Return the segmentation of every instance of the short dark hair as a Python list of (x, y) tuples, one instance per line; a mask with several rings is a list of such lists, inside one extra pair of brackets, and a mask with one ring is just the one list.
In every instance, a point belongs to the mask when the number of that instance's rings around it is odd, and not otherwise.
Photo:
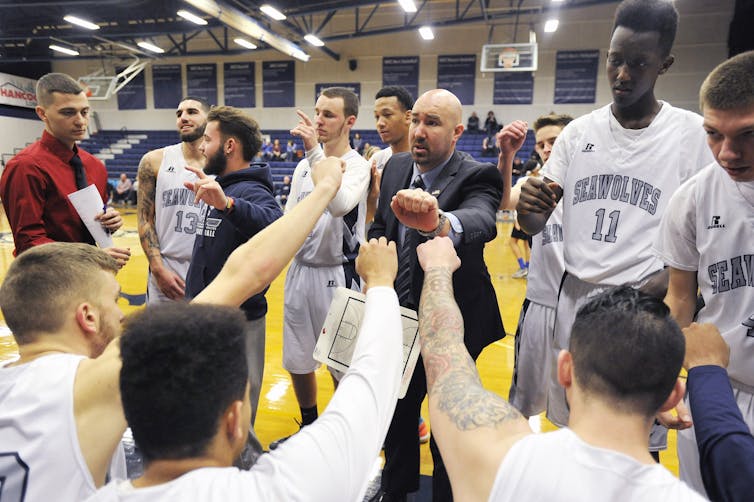
[(261, 131), (257, 122), (238, 108), (227, 106), (218, 106), (212, 108), (209, 112), (207, 118), (207, 122), (218, 122), (219, 130), (224, 140), (231, 136), (237, 139), (241, 142), (243, 151), (243, 159), (250, 162), (260, 150), (262, 143)]
[(407, 89), (401, 86), (385, 86), (379, 90), (375, 96), (375, 99), (386, 97), (395, 97), (402, 107), (404, 111), (408, 111), (412, 109), (414, 104), (414, 99)]
[(47, 106), (53, 102), (52, 94), (56, 92), (65, 94), (78, 95), (85, 90), (77, 81), (67, 74), (61, 73), (48, 73), (40, 78), (37, 82), (36, 87), (36, 98), (39, 105), (43, 106)]
[(359, 100), (357, 95), (352, 91), (344, 87), (329, 87), (322, 90), (320, 94), (330, 98), (341, 98), (343, 101), (343, 105), (344, 115), (346, 118), (350, 116), (358, 117), (359, 105)]
[(537, 118), (533, 125), (535, 132), (544, 127), (549, 126), (558, 126), (563, 128), (574, 119), (572, 116), (565, 114), (556, 114), (552, 113), (547, 115), (541, 116)]
[(202, 455), (217, 432), (220, 418), (226, 409), (235, 401), (244, 399), (248, 379), (244, 332), (246, 323), (242, 312), (236, 308), (180, 303), (171, 303), (152, 306), (128, 318), (120, 342), (122, 365), (120, 376), (121, 397), (126, 418), (146, 461), (189, 458)]
[(749, 51), (737, 55), (725, 61), (719, 65), (707, 76), (700, 89), (700, 107), (703, 111), (707, 107), (718, 110), (729, 110), (739, 108), (746, 108), (754, 104), (754, 51)]
[(668, 0), (623, 0), (616, 9), (612, 33), (616, 30), (619, 25), (637, 32), (659, 32), (659, 47), (664, 58), (670, 54), (674, 41), (678, 24), (678, 13), (672, 2)]
[(98, 271), (111, 272), (114, 276), (119, 268), (116, 261), (104, 251), (92, 245), (80, 243), (51, 242), (31, 248), (21, 253), (11, 264), (0, 289), (0, 306), (6, 322), (19, 345), (33, 341), (37, 333), (55, 333), (61, 329), (76, 303), (87, 300), (94, 301), (100, 293), (97, 285), (100, 281)]
[(669, 309), (661, 300), (629, 287), (622, 286), (606, 291), (585, 304), (578, 312), (573, 326), (569, 349), (572, 354), (575, 378), (582, 388), (608, 402), (623, 412), (639, 413), (647, 417), (653, 416), (667, 399), (678, 377), (685, 353), (685, 339), (679, 327), (670, 315)]
[(184, 96), (179, 103), (184, 101), (191, 100), (198, 102), (205, 113), (209, 112), (211, 108), (211, 106), (207, 100), (201, 97), (193, 96)]

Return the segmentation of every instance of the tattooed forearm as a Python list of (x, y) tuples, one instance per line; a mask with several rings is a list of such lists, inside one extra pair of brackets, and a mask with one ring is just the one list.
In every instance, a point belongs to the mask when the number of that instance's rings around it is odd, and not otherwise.
[(453, 296), (452, 271), (446, 268), (431, 268), (425, 272), (424, 287), (421, 298), (419, 321), (422, 352), (427, 379), (427, 387), (429, 395), (439, 409), (447, 415), (459, 430), (468, 430), (480, 427), (493, 427), (504, 422), (520, 417), (519, 412), (503, 399), (483, 388), (474, 362), (463, 343), (463, 318)]
[(154, 226), (155, 212), (156, 175), (145, 154), (141, 161), (138, 170), (138, 180), (139, 184), (138, 188), (137, 211), (138, 231), (142, 247), (150, 263), (153, 267), (153, 260), (160, 258), (160, 246), (158, 237)]

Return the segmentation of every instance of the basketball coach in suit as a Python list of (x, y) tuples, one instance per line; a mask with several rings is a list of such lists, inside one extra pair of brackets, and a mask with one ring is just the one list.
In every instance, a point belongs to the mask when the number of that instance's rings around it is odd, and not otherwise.
[[(416, 255), (416, 246), (435, 236), (450, 236), (461, 260), (461, 267), (455, 272), (453, 282), (455, 297), (463, 316), (465, 331), (464, 342), (474, 361), (484, 347), (505, 335), (495, 293), (483, 257), (484, 244), (496, 237), (496, 212), (502, 196), (503, 180), (497, 168), (491, 164), (477, 162), (467, 154), (455, 150), (456, 143), (463, 131), (461, 102), (447, 90), (438, 89), (425, 92), (414, 104), (409, 132), (410, 152), (393, 155), (386, 165), (382, 174), (379, 202), (374, 222), (369, 231), (369, 238), (387, 237), (398, 245), (399, 268), (395, 286), (401, 305), (413, 309), (418, 308), (424, 276)], [(426, 379), (421, 359), (417, 365), (406, 396), (399, 401), (385, 443), (386, 463), (382, 473), (381, 492), (373, 500), (389, 501), (406, 499), (406, 494), (419, 489), (419, 440), (417, 432), (421, 403), (426, 393)], [(430, 446), (434, 462), (433, 501), (452, 500), (450, 484), (436, 444), (432, 439)]]

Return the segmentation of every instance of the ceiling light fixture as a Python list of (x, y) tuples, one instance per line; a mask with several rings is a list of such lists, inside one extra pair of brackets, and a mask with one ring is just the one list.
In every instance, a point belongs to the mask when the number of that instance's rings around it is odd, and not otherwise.
[(177, 15), (181, 17), (186, 20), (198, 25), (207, 25), (208, 23), (206, 20), (188, 11), (182, 9), (177, 11)]
[(434, 35), (432, 28), (429, 26), (421, 26), (418, 31), (421, 37), (425, 40), (432, 40), (435, 38)]
[(398, 0), (399, 3), (405, 12), (409, 13), (413, 13), (417, 11), (417, 8), (414, 1), (412, 0)]
[(314, 35), (312, 34), (308, 34), (304, 36), (305, 40), (312, 45), (317, 47), (321, 47), (325, 45), (323, 41)]
[(149, 51), (160, 54), (165, 52), (163, 49), (151, 43), (145, 41), (141, 41), (137, 43), (138, 46)]
[(285, 20), (286, 16), (276, 8), (268, 4), (265, 4), (260, 7), (261, 11), (269, 17), (275, 20), (280, 21)]
[(100, 29), (100, 26), (91, 22), (72, 15), (67, 15), (62, 18), (66, 21), (72, 24), (91, 30), (96, 30)]
[(558, 29), (559, 21), (558, 19), (551, 19), (547, 20), (544, 26), (544, 32), (548, 33), (552, 33), (556, 31)]
[(243, 47), (249, 49), (256, 49), (257, 47), (258, 46), (249, 41), (243, 38), (234, 38), (234, 42)]
[(48, 47), (53, 50), (67, 55), (74, 56), (78, 56), (79, 52), (73, 49), (67, 48), (59, 45), (53, 44), (52, 44)]
[(261, 24), (233, 6), (217, 0), (184, 0), (189, 4), (237, 31), (261, 41), (281, 52), (307, 63), (311, 57), (296, 44), (262, 26)]

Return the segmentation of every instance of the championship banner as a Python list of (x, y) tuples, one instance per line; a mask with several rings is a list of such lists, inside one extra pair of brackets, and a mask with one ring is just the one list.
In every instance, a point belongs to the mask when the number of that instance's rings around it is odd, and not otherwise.
[(17, 76), (4, 73), (0, 73), (0, 104), (34, 109), (37, 104), (35, 92), (36, 80)]

